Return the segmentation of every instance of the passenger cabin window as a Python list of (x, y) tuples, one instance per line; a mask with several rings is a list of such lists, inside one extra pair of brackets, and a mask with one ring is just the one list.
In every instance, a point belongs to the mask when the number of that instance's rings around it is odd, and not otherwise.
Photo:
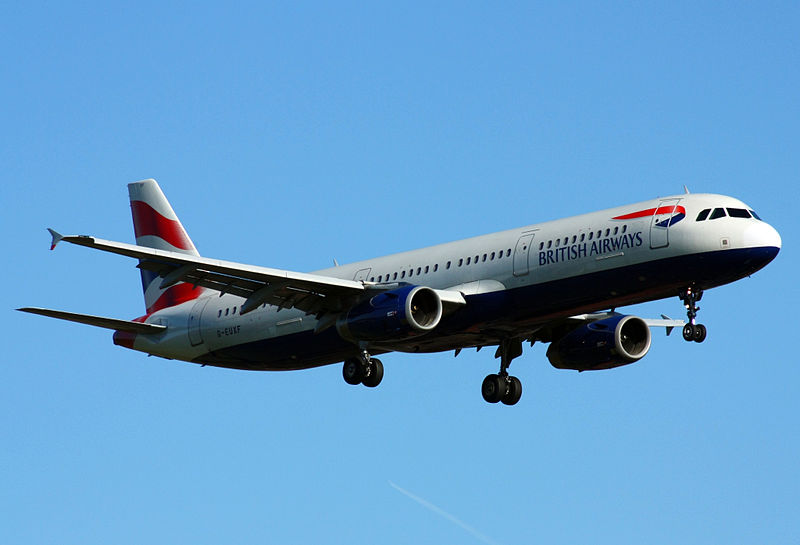
[(451, 261), (448, 261), (446, 265), (446, 269), (449, 270), (451, 267)]
[(506, 254), (506, 255), (508, 258), (511, 254), (511, 249), (507, 249)]
[(623, 225), (622, 233), (625, 233), (627, 230), (627, 225)]
[(708, 208), (701, 211), (698, 215), (696, 219), (697, 222), (706, 220), (712, 209)]
[(727, 208), (727, 212), (730, 217), (737, 218), (741, 218), (748, 219), (751, 217), (748, 211), (744, 209), (734, 208)]
[(725, 209), (721, 208), (715, 208), (711, 214), (710, 217), (711, 220), (717, 219), (723, 217), (727, 216), (726, 215)]

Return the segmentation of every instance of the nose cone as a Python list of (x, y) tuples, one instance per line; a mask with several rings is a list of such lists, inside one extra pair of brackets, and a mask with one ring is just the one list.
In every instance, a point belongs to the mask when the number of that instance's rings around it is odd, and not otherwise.
[(744, 247), (755, 248), (770, 248), (774, 249), (775, 256), (781, 247), (782, 242), (779, 233), (770, 225), (762, 221), (756, 221), (745, 230), (742, 243)]

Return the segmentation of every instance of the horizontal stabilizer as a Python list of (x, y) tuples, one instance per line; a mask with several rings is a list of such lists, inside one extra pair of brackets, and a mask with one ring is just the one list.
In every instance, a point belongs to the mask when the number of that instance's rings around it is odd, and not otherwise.
[(108, 329), (135, 333), (148, 334), (160, 333), (166, 330), (166, 326), (154, 324), (141, 323), (139, 322), (88, 315), (35, 307), (23, 307), (15, 310), (85, 324)]

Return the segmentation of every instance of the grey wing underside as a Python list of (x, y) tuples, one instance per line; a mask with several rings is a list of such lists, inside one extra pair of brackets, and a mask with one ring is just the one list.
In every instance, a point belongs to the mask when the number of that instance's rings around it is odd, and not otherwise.
[[(245, 298), (241, 313), (246, 313), (263, 304), (273, 305), (282, 308), (297, 308), (307, 313), (319, 316), (328, 313), (338, 313), (348, 308), (371, 291), (382, 291), (387, 288), (365, 282), (318, 275), (249, 265), (100, 239), (91, 236), (77, 235), (63, 236), (50, 229), (53, 238), (52, 249), (61, 241), (139, 259), (139, 268), (154, 272), (162, 278), (161, 289), (182, 282)], [(436, 290), (445, 305), (450, 307), (464, 305), (465, 301), (461, 293), (447, 290)]]

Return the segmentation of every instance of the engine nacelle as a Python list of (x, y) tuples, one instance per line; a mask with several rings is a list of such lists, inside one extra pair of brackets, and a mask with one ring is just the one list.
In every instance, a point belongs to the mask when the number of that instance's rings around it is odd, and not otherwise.
[(429, 332), (437, 326), (442, 316), (442, 301), (433, 289), (420, 286), (406, 286), (394, 290), (381, 293), (357, 305), (339, 317), (336, 323), (337, 330), (342, 337), (354, 341), (384, 341), (404, 339)]
[(547, 352), (547, 356), (553, 366), (560, 369), (591, 370), (608, 369), (636, 362), (648, 353), (651, 343), (650, 329), (642, 319), (635, 316), (621, 314), (580, 326), (552, 342)]

